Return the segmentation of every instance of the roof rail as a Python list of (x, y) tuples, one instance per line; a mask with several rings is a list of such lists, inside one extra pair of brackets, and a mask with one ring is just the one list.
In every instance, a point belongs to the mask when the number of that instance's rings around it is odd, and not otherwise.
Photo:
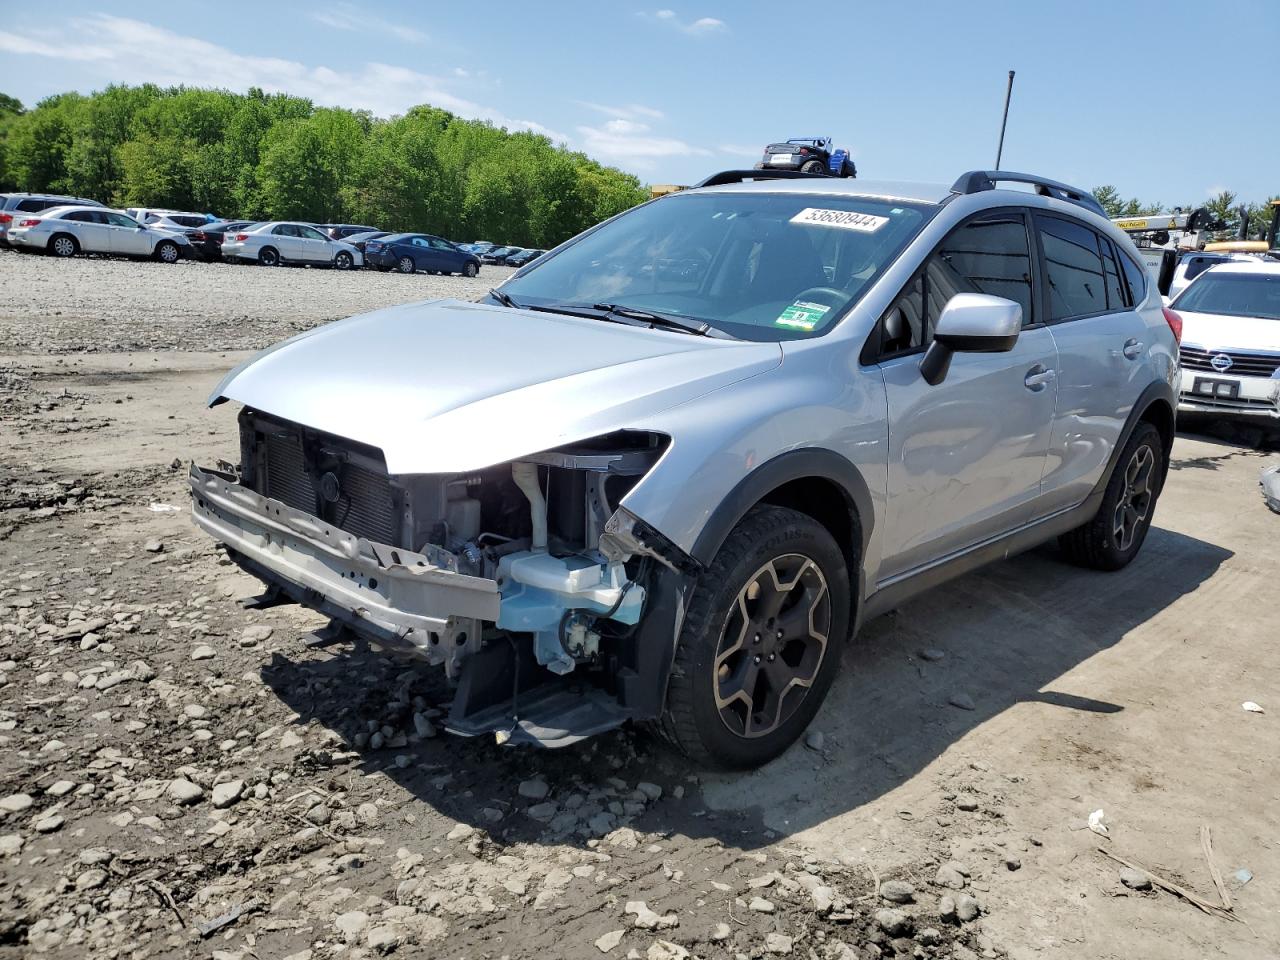
[(952, 186), (952, 193), (966, 195), (994, 189), (999, 182), (1023, 183), (1033, 185), (1037, 194), (1077, 204), (1104, 217), (1107, 215), (1101, 205), (1091, 193), (1057, 181), (1034, 175), (1005, 171), (970, 171), (961, 175)]
[(695, 185), (695, 188), (706, 187), (734, 183), (739, 183), (750, 180), (793, 179), (829, 179), (828, 175), (824, 173), (812, 174), (795, 170), (781, 169), (753, 169), (749, 170), (725, 170), (712, 175)]

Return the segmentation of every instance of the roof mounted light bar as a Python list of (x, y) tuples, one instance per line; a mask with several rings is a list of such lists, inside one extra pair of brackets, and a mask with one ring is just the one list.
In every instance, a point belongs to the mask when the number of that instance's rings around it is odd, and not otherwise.
[(1005, 171), (970, 171), (963, 174), (956, 180), (951, 189), (954, 194), (967, 195), (994, 189), (999, 182), (1021, 183), (1032, 185), (1036, 193), (1079, 205), (1101, 216), (1106, 217), (1104, 209), (1090, 192), (1056, 181), (1035, 175)]
[(796, 179), (831, 179), (826, 173), (811, 174), (795, 170), (781, 169), (751, 169), (749, 170), (725, 170), (712, 175), (695, 185), (695, 188), (706, 187), (755, 180)]

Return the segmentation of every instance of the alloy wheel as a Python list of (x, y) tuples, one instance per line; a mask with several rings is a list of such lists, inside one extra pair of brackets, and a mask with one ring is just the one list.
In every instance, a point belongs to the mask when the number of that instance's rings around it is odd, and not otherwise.
[(410, 257), (406, 256), (400, 259), (398, 266), (399, 272), (406, 274), (409, 274), (415, 272), (415, 265), (413, 260)]
[(75, 251), (75, 243), (69, 238), (64, 236), (56, 238), (53, 243), (53, 250), (56, 255), (63, 257), (69, 257), (73, 255)]
[(726, 620), (714, 661), (714, 697), (722, 721), (731, 732), (743, 738), (757, 738), (773, 732), (797, 710), (817, 677), (827, 649), (832, 617), (831, 597), (821, 570), (812, 559), (796, 553), (774, 558), (756, 571), (740, 590)]
[(161, 245), (159, 252), (160, 258), (164, 263), (172, 263), (177, 261), (178, 257), (178, 251), (175, 245), (165, 243)]
[(1154, 454), (1149, 446), (1143, 445), (1135, 450), (1124, 472), (1124, 489), (1117, 504), (1113, 518), (1113, 533), (1117, 548), (1122, 551), (1128, 550), (1150, 511), (1153, 495)]

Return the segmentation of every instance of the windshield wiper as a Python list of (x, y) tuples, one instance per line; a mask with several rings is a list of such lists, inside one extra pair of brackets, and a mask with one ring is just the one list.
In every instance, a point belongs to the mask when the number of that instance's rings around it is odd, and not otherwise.
[(523, 307), (507, 294), (496, 288), (489, 291), (489, 295), (495, 299), (502, 305), (509, 308), (519, 309)]
[(644, 322), (653, 326), (679, 330), (696, 335), (706, 336), (723, 335), (721, 331), (712, 332), (715, 328), (705, 321), (676, 314), (662, 313), (617, 304), (597, 303), (594, 308), (616, 316)]

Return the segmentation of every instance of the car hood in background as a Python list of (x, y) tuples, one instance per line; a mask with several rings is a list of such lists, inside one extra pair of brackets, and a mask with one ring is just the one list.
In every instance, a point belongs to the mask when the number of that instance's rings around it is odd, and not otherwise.
[(1201, 347), (1209, 351), (1222, 350), (1245, 350), (1271, 352), (1280, 352), (1280, 320), (1212, 314), (1177, 310), (1184, 322), (1182, 340), (1186, 345)]
[(382, 449), (390, 473), (451, 473), (478, 469), (572, 442), (630, 427), (642, 428), (646, 417), (781, 364), (780, 345), (715, 339), (594, 320), (451, 300), (396, 306), (320, 327), (272, 347), (233, 370), (211, 394), (210, 404), (229, 398), (266, 413)]

